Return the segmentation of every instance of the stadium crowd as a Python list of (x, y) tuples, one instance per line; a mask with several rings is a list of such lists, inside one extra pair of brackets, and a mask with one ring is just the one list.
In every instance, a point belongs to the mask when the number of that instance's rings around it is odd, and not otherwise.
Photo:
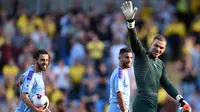
[[(64, 12), (57, 10), (52, 11), (48, 10), (38, 14), (37, 12), (25, 9), (22, 4), (18, 4), (15, 10), (9, 11), (3, 8), (0, 9), (0, 112), (13, 112), (19, 100), (19, 93), (15, 91), (15, 81), (17, 77), (27, 69), (32, 63), (32, 53), (37, 49), (46, 49), (51, 55), (51, 63), (49, 69), (44, 73), (44, 77), (46, 88), (46, 93), (50, 101), (50, 111), (55, 112), (106, 112), (108, 104), (109, 94), (109, 80), (112, 70), (119, 64), (118, 57), (119, 49), (129, 45), (129, 41), (127, 37), (127, 27), (124, 17), (121, 12), (120, 7), (116, 7), (115, 4), (109, 3), (104, 6), (103, 12), (99, 11), (93, 7), (88, 8), (88, 10), (84, 10), (80, 7), (76, 6)], [(181, 75), (179, 83), (175, 84), (192, 107), (193, 112), (200, 112), (200, 2), (197, 0), (166, 0), (158, 8), (153, 8), (150, 3), (144, 2), (140, 5), (140, 9), (136, 18), (138, 35), (143, 44), (148, 47), (153, 37), (159, 33), (165, 36), (168, 42), (166, 51), (161, 59), (167, 64), (171, 62), (176, 64), (177, 69)], [(162, 88), (160, 88), (159, 95), (159, 112), (175, 112), (177, 109), (176, 102), (166, 95)], [(134, 77), (134, 69), (130, 69), (131, 94), (131, 100), (137, 92)], [(167, 74), (176, 77), (177, 74)]]

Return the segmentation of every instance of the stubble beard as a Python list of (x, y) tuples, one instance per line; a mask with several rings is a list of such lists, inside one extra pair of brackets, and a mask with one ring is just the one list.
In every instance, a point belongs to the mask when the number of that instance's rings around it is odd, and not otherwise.
[(42, 64), (37, 64), (37, 66), (38, 70), (42, 72), (42, 71), (46, 71), (46, 68), (42, 67), (44, 65)]

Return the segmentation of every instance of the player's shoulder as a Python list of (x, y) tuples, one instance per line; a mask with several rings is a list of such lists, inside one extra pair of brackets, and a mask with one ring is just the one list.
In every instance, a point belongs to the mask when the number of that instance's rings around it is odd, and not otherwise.
[(113, 72), (112, 75), (114, 77), (116, 77), (120, 79), (123, 78), (123, 69), (120, 67), (116, 67)]
[(25, 76), (27, 80), (32, 80), (34, 77), (34, 73), (36, 73), (32, 70), (26, 70), (25, 74), (24, 72), (24, 76)]
[(158, 58), (157, 60), (159, 65), (163, 66), (164, 67), (165, 66), (164, 62), (160, 59)]

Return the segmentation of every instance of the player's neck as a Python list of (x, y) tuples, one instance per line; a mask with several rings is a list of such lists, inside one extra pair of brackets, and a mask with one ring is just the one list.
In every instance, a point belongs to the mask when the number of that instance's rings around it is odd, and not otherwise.
[(119, 65), (120, 68), (124, 70), (127, 70), (129, 68), (126, 68), (121, 65)]
[(38, 69), (38, 67), (34, 66), (33, 70), (36, 72), (41, 73), (41, 70)]

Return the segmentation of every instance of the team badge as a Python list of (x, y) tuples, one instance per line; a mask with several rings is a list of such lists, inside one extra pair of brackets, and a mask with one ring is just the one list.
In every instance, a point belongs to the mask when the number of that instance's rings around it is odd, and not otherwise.
[(29, 88), (29, 84), (25, 84), (27, 85), (24, 87)]

